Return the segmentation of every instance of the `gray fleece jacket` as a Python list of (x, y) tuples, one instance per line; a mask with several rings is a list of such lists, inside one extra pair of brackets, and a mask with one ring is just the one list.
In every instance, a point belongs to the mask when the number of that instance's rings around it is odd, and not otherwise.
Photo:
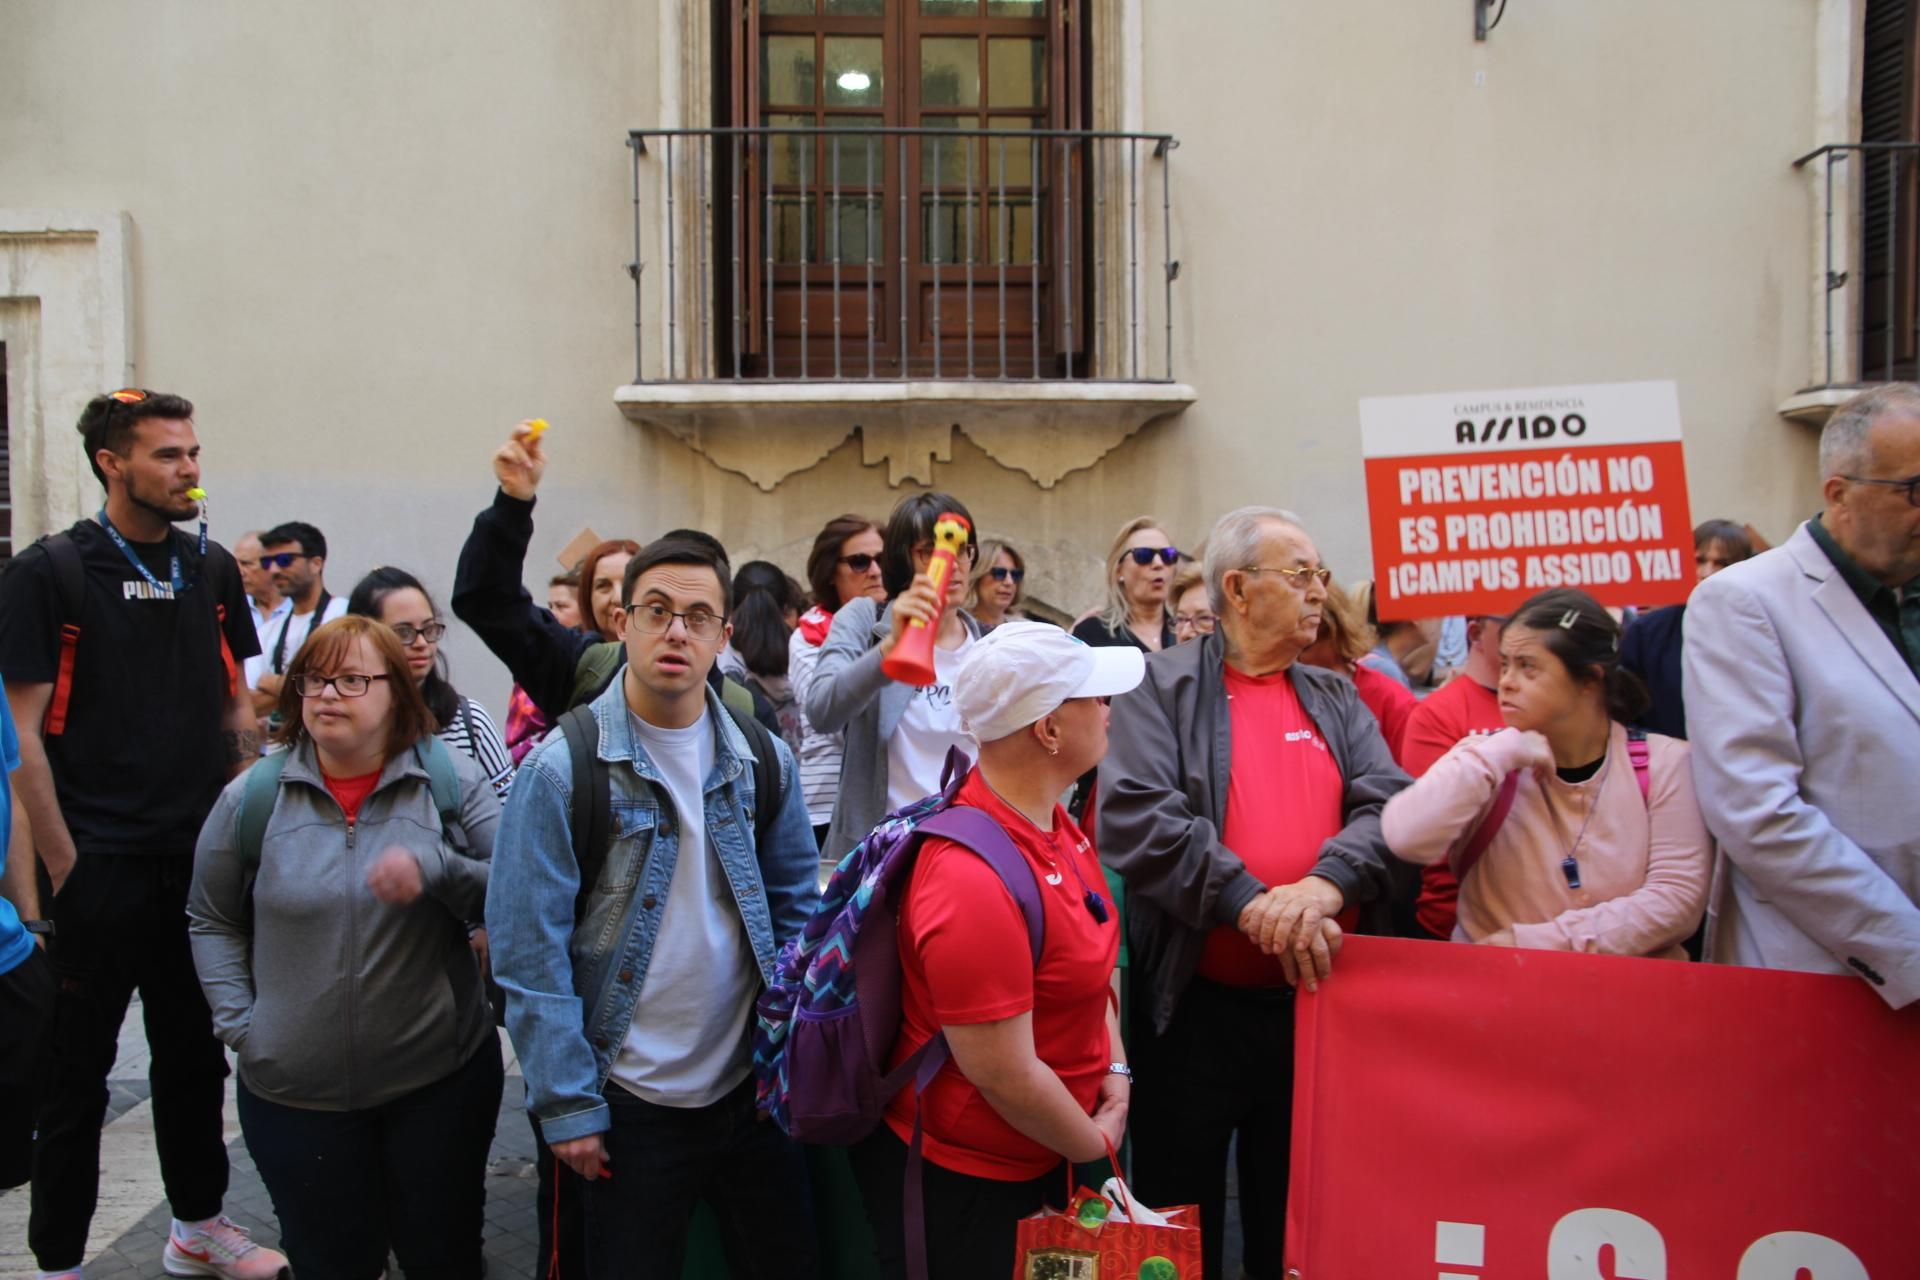
[[(295, 747), (284, 768), (257, 869), (243, 868), (234, 835), (246, 775), (228, 783), (203, 826), (196, 850), (188, 910), (193, 955), (218, 1036), (237, 1056), (241, 1079), (254, 1094), (284, 1105), (330, 1112), (368, 1109), (442, 1079), (464, 1064), (495, 1034), (477, 962), (467, 943), (466, 922), (481, 919), (500, 804), (475, 762), (462, 752), (451, 752), (460, 784), (463, 848), (442, 831), (425, 770), (411, 750), (391, 758), (351, 827), (322, 779), (313, 745)], [(368, 871), (387, 849), (412, 852), (422, 871), (424, 894), (406, 907), (381, 903), (367, 886)]]

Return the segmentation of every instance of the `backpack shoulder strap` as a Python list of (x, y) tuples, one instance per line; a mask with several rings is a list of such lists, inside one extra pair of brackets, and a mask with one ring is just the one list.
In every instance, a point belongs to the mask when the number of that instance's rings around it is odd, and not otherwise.
[(606, 689), (625, 662), (625, 649), (619, 642), (605, 641), (588, 646), (575, 664), (575, 680), (569, 695), (569, 706), (578, 706), (590, 703)]
[(80, 619), (85, 597), (85, 568), (80, 552), (70, 531), (62, 531), (41, 538), (36, 544), (47, 558), (53, 575), (60, 613), (58, 662), (54, 685), (42, 725), (43, 736), (58, 736), (64, 733), (71, 703), (78, 644), (81, 634)]
[(742, 712), (751, 717), (754, 711), (753, 695), (747, 687), (731, 676), (725, 676), (722, 681), (720, 693), (724, 704), (737, 715)]
[(1467, 874), (1486, 851), (1502, 826), (1512, 807), (1518, 790), (1520, 771), (1515, 771), (1506, 776), (1495, 795), (1492, 806), (1470, 838), (1452, 860), (1455, 879), (1463, 883)]
[(277, 800), (280, 780), (289, 756), (288, 751), (276, 751), (261, 758), (246, 771), (235, 828), (235, 845), (243, 868), (250, 874), (259, 867), (261, 859), (264, 834)]
[(1027, 928), (1031, 952), (1035, 965), (1039, 963), (1044, 943), (1044, 914), (1038, 880), (1031, 865), (999, 824), (983, 810), (969, 805), (954, 805), (935, 814), (920, 824), (915, 834), (950, 840), (970, 849), (988, 863), (1006, 885), (1020, 909)]
[(1650, 803), (1650, 752), (1646, 730), (1631, 727), (1628, 731), (1628, 755), (1634, 771), (1638, 787), (1644, 803)]
[(611, 772), (598, 757), (599, 728), (591, 704), (579, 704), (562, 715), (556, 724), (567, 744), (572, 775), (571, 834), (579, 878), (574, 914), (576, 923), (582, 918), (611, 844)]
[(745, 712), (723, 697), (723, 702), (731, 718), (748, 740), (752, 752), (755, 792), (755, 825), (756, 847), (757, 852), (770, 832), (785, 799), (782, 785), (782, 775), (773, 736), (754, 716), (750, 709)]
[(436, 735), (428, 735), (415, 744), (416, 755), (428, 774), (430, 788), (436, 809), (444, 826), (459, 827), (462, 808), (461, 790), (456, 767), (450, 750), (444, 741)]

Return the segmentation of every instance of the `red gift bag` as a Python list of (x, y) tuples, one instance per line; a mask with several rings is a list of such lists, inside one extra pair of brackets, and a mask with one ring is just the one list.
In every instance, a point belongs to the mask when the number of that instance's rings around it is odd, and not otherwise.
[(1131, 1192), (1117, 1177), (1110, 1182), (1120, 1193), (1111, 1199), (1083, 1188), (1071, 1194), (1066, 1213), (1048, 1208), (1017, 1223), (1015, 1280), (1200, 1280), (1203, 1271), (1199, 1207), (1193, 1205), (1154, 1211), (1167, 1225), (1141, 1223)]

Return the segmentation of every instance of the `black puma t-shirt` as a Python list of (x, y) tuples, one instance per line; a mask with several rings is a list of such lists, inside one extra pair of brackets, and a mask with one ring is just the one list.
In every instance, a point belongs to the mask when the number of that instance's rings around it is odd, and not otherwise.
[[(129, 544), (161, 585), (158, 591), (141, 576), (99, 523), (84, 519), (69, 530), (81, 555), (86, 582), (65, 731), (45, 739), (62, 813), (79, 853), (191, 854), (202, 823), (228, 777), (228, 755), (222, 739), (229, 680), (219, 644), (222, 627), (236, 664), (258, 652), (258, 637), (233, 557), (208, 550), (214, 580), (202, 569), (197, 538), (175, 529), (169, 541)], [(65, 612), (51, 559), (43, 546), (24, 548), (0, 578), (0, 673), (8, 686), (56, 682)], [(186, 587), (175, 599), (170, 587), (170, 557), (177, 548)]]

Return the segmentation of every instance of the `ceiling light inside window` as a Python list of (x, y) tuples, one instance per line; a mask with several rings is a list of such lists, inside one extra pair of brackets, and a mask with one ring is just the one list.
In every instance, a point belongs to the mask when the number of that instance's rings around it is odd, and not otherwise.
[(838, 87), (850, 93), (863, 93), (872, 87), (872, 79), (867, 73), (857, 70), (850, 70), (841, 73), (836, 80)]

